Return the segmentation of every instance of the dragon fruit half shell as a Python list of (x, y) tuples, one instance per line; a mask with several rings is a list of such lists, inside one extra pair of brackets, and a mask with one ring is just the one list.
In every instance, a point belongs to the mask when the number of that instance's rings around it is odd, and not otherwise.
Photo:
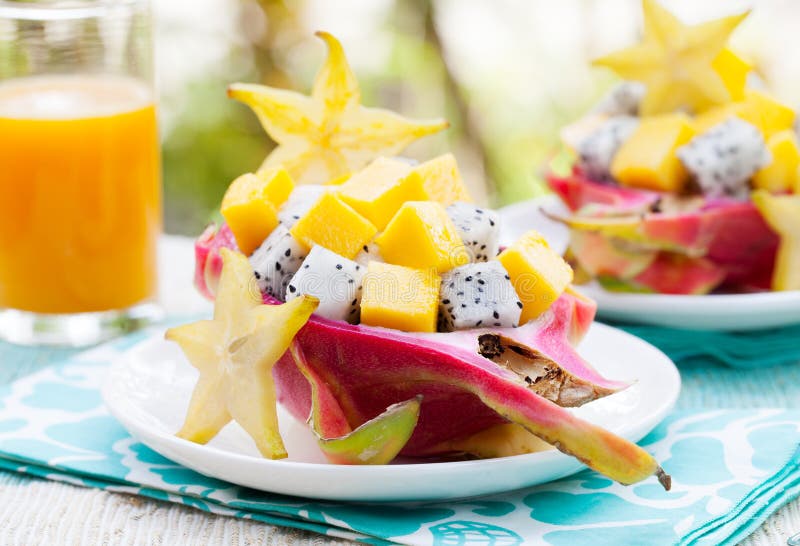
[[(564, 408), (578, 406), (622, 389), (627, 385), (601, 377), (573, 348), (590, 327), (595, 313), (595, 303), (568, 290), (537, 320), (518, 328), (476, 329), (445, 333), (412, 333), (335, 321), (314, 315), (295, 338), (295, 350), (286, 352), (273, 369), (279, 400), (297, 419), (307, 420), (313, 408), (328, 400), (333, 406), (331, 414), (338, 415), (352, 430), (374, 419), (393, 405), (420, 399), (419, 417), (413, 432), (400, 453), (410, 457), (426, 457), (452, 454), (453, 444), (512, 421), (564, 452), (573, 455), (594, 469), (622, 483), (633, 483), (655, 474), (667, 489), (670, 481), (650, 455), (636, 445), (576, 417)], [(204, 273), (213, 270), (220, 246), (231, 245), (223, 225), (218, 232), (224, 244), (207, 232), (197, 241), (197, 289), (207, 295), (214, 280)], [(309, 376), (325, 387), (326, 397), (313, 398)], [(265, 303), (279, 303), (265, 294)], [(298, 364), (297, 353), (304, 355)]]
[[(588, 269), (611, 269), (610, 273), (634, 272), (640, 276), (638, 284), (656, 291), (681, 294), (701, 294), (721, 287), (736, 290), (768, 289), (779, 238), (769, 227), (752, 202), (726, 198), (692, 197), (683, 198), (592, 181), (577, 170), (566, 177), (549, 175), (548, 183), (575, 215), (563, 221), (574, 230), (606, 238), (607, 244), (580, 245), (592, 251), (581, 255), (580, 248), (574, 245), (572, 251), (579, 263), (583, 259), (589, 263)], [(641, 270), (642, 257), (648, 257), (646, 272)], [(605, 247), (613, 255), (601, 256)], [(630, 281), (621, 274), (615, 280)], [(626, 254), (632, 261), (626, 263)]]

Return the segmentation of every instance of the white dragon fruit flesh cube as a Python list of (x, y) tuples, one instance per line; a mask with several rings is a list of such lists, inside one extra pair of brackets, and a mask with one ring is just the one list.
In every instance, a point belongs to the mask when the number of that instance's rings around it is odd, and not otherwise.
[(280, 300), (285, 300), (287, 286), (292, 276), (298, 271), (308, 251), (293, 238), (286, 227), (279, 224), (251, 256), (250, 261), (260, 290)]
[(506, 270), (498, 261), (494, 260), (484, 263), (467, 264), (453, 269), (443, 275), (440, 292), (439, 317), (439, 330), (450, 331), (458, 329), (496, 327), (516, 327), (519, 323), (522, 305)]
[(607, 120), (580, 142), (577, 148), (581, 170), (592, 180), (601, 181), (611, 180), (610, 170), (613, 159), (620, 147), (633, 133), (638, 126), (639, 122), (638, 118), (627, 116), (617, 116)]
[(462, 202), (455, 202), (446, 208), (448, 215), (453, 222), (458, 231), (460, 236), (470, 255), (472, 262), (485, 262), (496, 257), (498, 253), (500, 229), (498, 214), (494, 211), (477, 207), (473, 204)]
[(702, 193), (710, 197), (731, 197), (743, 199), (749, 195), (749, 180), (759, 170), (771, 162), (771, 155), (759, 130), (753, 125), (737, 117), (732, 117), (697, 136), (677, 150), (677, 155), (683, 164), (693, 177)]
[(363, 267), (366, 267), (370, 261), (385, 262), (376, 243), (372, 242), (371, 243), (364, 245), (361, 251), (354, 257), (354, 261)]
[(313, 296), (319, 299), (319, 306), (315, 312), (319, 315), (334, 320), (339, 320), (358, 323), (365, 268), (353, 261), (343, 257), (317, 244), (311, 249), (302, 266), (287, 284), (286, 302), (302, 294)]
[(326, 192), (330, 191), (330, 187), (319, 185), (302, 185), (296, 187), (292, 192), (287, 200), (280, 209), (278, 213), (279, 222), (290, 230), (298, 220), (306, 214), (317, 200)]

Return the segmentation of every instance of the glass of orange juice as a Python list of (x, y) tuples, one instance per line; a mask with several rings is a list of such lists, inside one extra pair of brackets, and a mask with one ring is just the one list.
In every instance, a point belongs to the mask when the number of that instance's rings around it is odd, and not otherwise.
[(81, 345), (92, 344), (157, 317), (159, 310), (155, 302), (157, 288), (156, 246), (161, 227), (161, 191), (159, 145), (153, 92), (151, 23), (148, 2), (141, 0), (60, 0), (24, 2), (0, 0), (0, 338), (17, 343)]

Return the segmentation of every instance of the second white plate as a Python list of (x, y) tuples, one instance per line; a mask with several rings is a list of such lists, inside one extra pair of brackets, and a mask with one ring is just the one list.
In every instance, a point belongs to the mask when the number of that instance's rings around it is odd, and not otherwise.
[(630, 294), (609, 292), (596, 283), (578, 287), (581, 291), (597, 301), (599, 317), (607, 319), (684, 329), (722, 331), (748, 331), (779, 327), (800, 323), (800, 291), (692, 296), (653, 294)]
[[(384, 501), (439, 500), (497, 493), (551, 481), (577, 472), (583, 466), (576, 460), (555, 450), (490, 460), (369, 466), (336, 466), (326, 462), (306, 424), (297, 421), (284, 412), (280, 413), (280, 427), (289, 455), (288, 459), (275, 461), (260, 457), (249, 437), (238, 425), (232, 423), (207, 445), (195, 444), (173, 436), (183, 419), (197, 375), (176, 346), (157, 335), (131, 349), (111, 367), (103, 393), (108, 408), (131, 434), (158, 453), (200, 473), (254, 489), (312, 498), (345, 501)], [(600, 425), (632, 441), (637, 441), (654, 428), (673, 407), (680, 391), (680, 379), (676, 368), (664, 354), (638, 338), (604, 325), (594, 324), (580, 348), (581, 354), (608, 378), (637, 381), (626, 390), (573, 411), (582, 418)]]
[[(653, 294), (634, 294), (609, 292), (596, 283), (578, 287), (598, 302), (598, 317), (613, 320), (695, 330), (727, 330), (744, 331), (779, 327), (800, 323), (800, 291), (692, 296)], [(542, 197), (508, 206), (500, 210), (502, 226), (501, 244), (508, 245), (527, 230), (536, 229), (543, 233), (555, 250), (563, 253), (567, 248), (569, 236), (567, 228), (542, 214), (541, 209), (561, 215), (570, 213), (555, 195)]]

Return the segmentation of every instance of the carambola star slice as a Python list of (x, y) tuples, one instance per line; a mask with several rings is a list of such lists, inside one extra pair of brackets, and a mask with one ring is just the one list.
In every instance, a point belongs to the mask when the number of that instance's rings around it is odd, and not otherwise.
[(343, 48), (336, 38), (324, 31), (316, 34), (328, 45), (328, 57), (317, 76), (310, 96), (287, 90), (260, 85), (237, 83), (229, 86), (228, 95), (245, 103), (253, 109), (269, 136), (278, 144), (261, 166), (261, 170), (285, 167), (297, 183), (324, 183), (360, 169), (379, 156), (395, 156), (416, 139), (438, 132), (448, 127), (448, 122), (442, 119), (426, 120), (411, 120), (388, 110), (362, 107), (359, 85), (347, 61)]
[(177, 343), (200, 375), (194, 390), (184, 424), (177, 436), (194, 442), (207, 443), (233, 419), (253, 438), (261, 454), (272, 459), (284, 458), (287, 454), (278, 430), (275, 389), (271, 369), (287, 350), (296, 333), (307, 321), (317, 306), (317, 299), (303, 296), (282, 305), (263, 305), (249, 261), (240, 253), (222, 248), (221, 253), (223, 264), (213, 318), (169, 329), (165, 337)]

